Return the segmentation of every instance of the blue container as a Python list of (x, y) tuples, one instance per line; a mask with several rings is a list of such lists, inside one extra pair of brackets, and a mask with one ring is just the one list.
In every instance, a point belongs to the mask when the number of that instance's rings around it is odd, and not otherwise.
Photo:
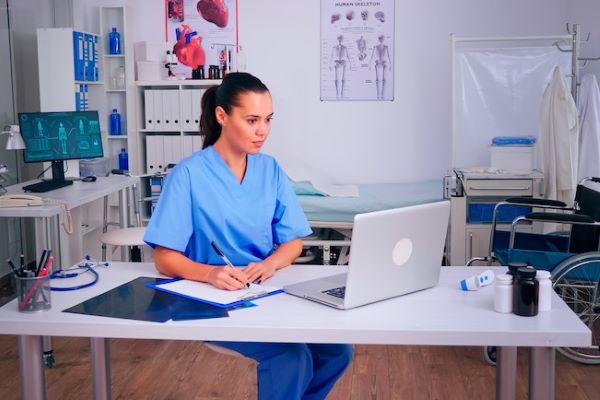
[[(491, 223), (493, 218), (493, 210), (497, 203), (470, 203), (468, 206), (468, 210), (467, 221), (470, 223)], [(510, 223), (517, 217), (531, 212), (531, 208), (526, 206), (509, 206), (507, 205), (500, 208), (498, 212), (497, 219), (497, 223)]]
[(125, 148), (121, 148), (121, 151), (118, 156), (118, 161), (119, 169), (123, 171), (127, 171), (129, 170), (128, 165), (128, 154)]
[(110, 32), (108, 36), (109, 42), (109, 54), (121, 54), (121, 44), (120, 33), (118, 32), (116, 27), (112, 27), (112, 31)]
[(117, 109), (113, 109), (111, 114), (109, 123), (110, 129), (110, 134), (113, 135), (120, 135), (121, 133), (121, 120), (120, 115), (117, 111)]

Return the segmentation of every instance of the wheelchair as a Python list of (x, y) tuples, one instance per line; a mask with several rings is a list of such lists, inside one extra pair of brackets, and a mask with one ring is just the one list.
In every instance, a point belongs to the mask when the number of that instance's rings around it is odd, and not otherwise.
[[(476, 261), (482, 261), (489, 265), (496, 262), (503, 266), (512, 263), (527, 264), (550, 272), (554, 290), (592, 331), (592, 346), (584, 348), (558, 348), (559, 353), (574, 361), (587, 364), (600, 364), (600, 178), (586, 178), (578, 183), (573, 208), (559, 201), (530, 198), (511, 198), (497, 204), (494, 209), (488, 256), (471, 259), (466, 265), (470, 265)], [(496, 220), (499, 208), (509, 206), (523, 206), (545, 210), (541, 212), (530, 212), (512, 220), (510, 231), (497, 230)], [(533, 223), (553, 223), (569, 225), (569, 231), (550, 234), (518, 232), (519, 225)], [(491, 346), (484, 349), (484, 357), (490, 364), (495, 364), (496, 348)], [(558, 210), (562, 212), (547, 212)]]

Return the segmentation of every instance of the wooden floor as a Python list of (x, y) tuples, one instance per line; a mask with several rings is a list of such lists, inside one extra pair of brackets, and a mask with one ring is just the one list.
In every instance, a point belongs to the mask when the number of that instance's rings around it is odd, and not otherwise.
[[(354, 361), (330, 394), (329, 400), (398, 399), (493, 399), (495, 392), (495, 367), (485, 364), (480, 347), (429, 347), (356, 345)], [(198, 342), (112, 339), (111, 346), (112, 399), (256, 399), (256, 379), (254, 362), (244, 358), (227, 356), (214, 352)], [(92, 389), (88, 340), (77, 338), (52, 338), (56, 362), (53, 368), (46, 370), (47, 397), (51, 400), (91, 399)], [(557, 355), (557, 374), (556, 399), (581, 400), (600, 400), (600, 366), (587, 366), (571, 362)], [(16, 336), (0, 336), (0, 400), (20, 399), (17, 346)], [(519, 352), (518, 399), (525, 399), (527, 391), (527, 353)]]

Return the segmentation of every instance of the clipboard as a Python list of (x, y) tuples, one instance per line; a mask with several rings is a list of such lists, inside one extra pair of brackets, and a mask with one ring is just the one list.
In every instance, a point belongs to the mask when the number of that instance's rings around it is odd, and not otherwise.
[(157, 290), (209, 304), (222, 308), (233, 308), (241, 306), (252, 300), (270, 296), (283, 292), (283, 288), (279, 287), (255, 284), (250, 284), (250, 287), (234, 291), (225, 290), (216, 288), (207, 283), (177, 278), (173, 278), (154, 283), (149, 283), (147, 286)]

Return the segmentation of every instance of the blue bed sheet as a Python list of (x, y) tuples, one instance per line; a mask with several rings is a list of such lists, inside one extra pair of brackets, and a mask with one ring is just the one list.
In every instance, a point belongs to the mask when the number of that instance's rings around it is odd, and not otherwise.
[(431, 180), (405, 183), (358, 184), (359, 197), (335, 197), (297, 194), (299, 201), (309, 221), (344, 223), (352, 223), (355, 214), (402, 207), (439, 201), (443, 200), (443, 186), (441, 180)]

